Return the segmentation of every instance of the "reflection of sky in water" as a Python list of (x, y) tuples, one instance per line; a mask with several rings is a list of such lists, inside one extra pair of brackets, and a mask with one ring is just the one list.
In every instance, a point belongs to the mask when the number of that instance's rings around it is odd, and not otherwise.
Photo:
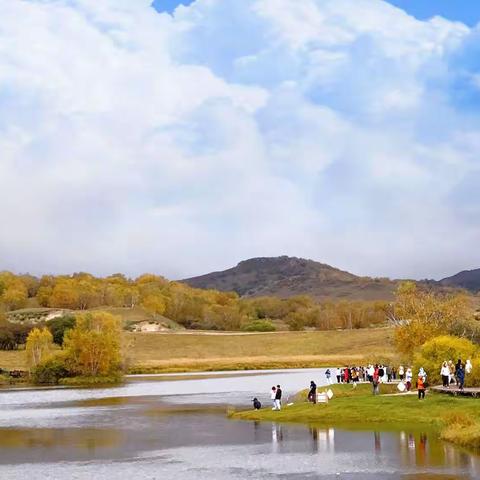
[[(238, 375), (222, 374), (209, 378), (197, 375), (183, 379), (136, 379), (124, 386), (111, 389), (60, 389), (13, 391), (0, 394), (0, 478), (25, 480), (66, 478), (89, 479), (111, 479), (126, 476), (137, 479), (172, 479), (185, 478), (214, 480), (239, 479), (316, 479), (435, 480), (480, 478), (479, 458), (437, 440), (435, 436), (424, 433), (353, 432), (339, 429), (227, 420), (221, 404), (247, 404), (256, 395), (269, 406), (269, 389), (279, 382), (287, 392), (295, 392), (307, 386), (312, 379), (322, 384), (324, 370), (283, 371)], [(195, 411), (211, 405), (217, 405), (216, 410)], [(182, 413), (175, 413), (175, 409), (183, 409)]]

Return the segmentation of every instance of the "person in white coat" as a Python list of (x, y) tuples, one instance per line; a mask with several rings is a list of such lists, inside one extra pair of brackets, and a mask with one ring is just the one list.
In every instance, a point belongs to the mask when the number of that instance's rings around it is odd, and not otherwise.
[(276, 401), (275, 403), (276, 395), (276, 388), (274, 385), (271, 390), (271, 394), (270, 396), (272, 403), (273, 407), (272, 410), (276, 410)]
[(447, 361), (444, 361), (441, 368), (440, 374), (442, 378), (443, 387), (445, 388), (449, 388), (450, 370)]
[(465, 372), (466, 374), (470, 374), (471, 373), (473, 368), (472, 364), (470, 360), (467, 360), (466, 363), (465, 368)]

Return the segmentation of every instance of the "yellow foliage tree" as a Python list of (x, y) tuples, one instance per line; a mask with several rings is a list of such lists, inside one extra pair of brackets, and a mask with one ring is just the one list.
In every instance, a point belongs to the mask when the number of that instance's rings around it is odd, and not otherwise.
[(66, 352), (67, 362), (69, 369), (79, 375), (92, 377), (112, 375), (119, 373), (121, 366), (121, 323), (119, 318), (106, 312), (99, 311), (81, 314), (76, 317), (76, 326), (66, 332), (64, 340), (64, 348)]
[(450, 294), (437, 294), (433, 292), (420, 290), (414, 282), (404, 282), (399, 287), (394, 308), (389, 316), (391, 321), (396, 325), (395, 339), (398, 350), (411, 357), (414, 351), (430, 339), (449, 332), (456, 322), (462, 321), (473, 314), (468, 296), (460, 293)]
[(166, 308), (166, 303), (164, 297), (161, 295), (150, 294), (143, 298), (141, 302), (142, 307), (148, 312), (157, 315), (164, 315)]
[(20, 280), (12, 283), (5, 289), (1, 298), (2, 302), (8, 310), (14, 310), (19, 309), (25, 307), (27, 300), (28, 295), (27, 290), (24, 284)]
[(39, 329), (35, 328), (29, 333), (26, 344), (26, 349), (27, 361), (30, 368), (35, 368), (43, 361), (44, 361), (50, 357), (53, 346), (53, 336), (47, 328)]

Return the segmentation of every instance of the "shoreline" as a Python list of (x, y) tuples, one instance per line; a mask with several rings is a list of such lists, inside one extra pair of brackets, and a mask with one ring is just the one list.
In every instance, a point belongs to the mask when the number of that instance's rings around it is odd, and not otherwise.
[[(383, 392), (377, 396), (372, 395), (370, 384), (359, 384), (355, 390), (349, 385), (333, 385), (334, 398), (327, 404), (312, 404), (305, 401), (306, 391), (299, 392), (293, 405), (284, 407), (279, 411), (272, 411), (269, 405), (260, 410), (248, 410), (233, 412), (228, 416), (233, 420), (288, 423), (294, 423), (315, 426), (334, 426), (352, 429), (358, 428), (377, 427), (398, 430), (414, 427), (434, 429), (440, 438), (462, 447), (480, 449), (480, 422), (476, 419), (480, 418), (480, 403), (473, 398), (455, 397), (438, 393), (428, 392), (425, 400), (418, 400), (417, 395), (407, 394), (395, 395), (396, 384), (382, 384)], [(329, 388), (321, 387), (319, 391)]]

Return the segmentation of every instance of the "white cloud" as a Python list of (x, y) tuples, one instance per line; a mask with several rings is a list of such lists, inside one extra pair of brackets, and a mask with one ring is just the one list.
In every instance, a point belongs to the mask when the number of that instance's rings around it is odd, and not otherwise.
[[(113, 0), (0, 0), (0, 195), (2, 222), (0, 237), (0, 267), (32, 272), (89, 270), (97, 273), (155, 271), (176, 278), (224, 267), (249, 256), (287, 254), (307, 256), (364, 274), (433, 277), (480, 264), (478, 222), (472, 205), (480, 199), (475, 190), (468, 199), (460, 194), (470, 176), (478, 174), (478, 116), (456, 100), (455, 74), (464, 75), (462, 62), (457, 59), (474, 33), (463, 25), (438, 18), (424, 23), (379, 0), (201, 0), (177, 10), (174, 17), (154, 12), (149, 1)], [(470, 82), (464, 94), (475, 95), (475, 82)]]

